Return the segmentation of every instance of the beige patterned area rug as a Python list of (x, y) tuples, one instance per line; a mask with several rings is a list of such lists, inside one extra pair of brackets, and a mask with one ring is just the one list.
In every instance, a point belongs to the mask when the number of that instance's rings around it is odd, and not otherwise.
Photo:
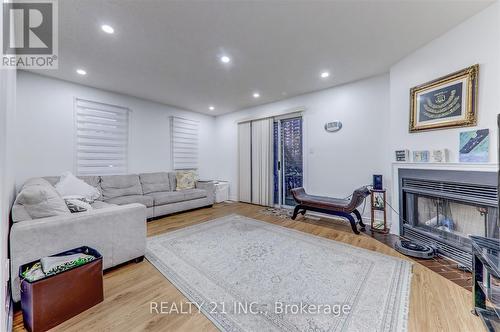
[(405, 331), (407, 327), (408, 308), (411, 274), (411, 263), (403, 260), (301, 232), (237, 215), (231, 215), (148, 239), (146, 258), (193, 303), (194, 309), (202, 311), (221, 331)]

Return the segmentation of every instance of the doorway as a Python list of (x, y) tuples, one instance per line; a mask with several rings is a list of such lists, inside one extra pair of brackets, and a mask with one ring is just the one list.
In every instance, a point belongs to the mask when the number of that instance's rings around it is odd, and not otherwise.
[(274, 144), (273, 151), (274, 161), (273, 165), (274, 189), (274, 204), (279, 207), (290, 207), (296, 205), (291, 192), (291, 189), (303, 186), (303, 120), (301, 116), (286, 118), (275, 118), (273, 125)]

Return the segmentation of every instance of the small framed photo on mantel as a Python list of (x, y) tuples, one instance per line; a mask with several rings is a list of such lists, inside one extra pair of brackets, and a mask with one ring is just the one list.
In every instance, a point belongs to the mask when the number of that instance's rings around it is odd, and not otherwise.
[(409, 162), (409, 150), (405, 149), (403, 150), (396, 150), (395, 153), (395, 158), (396, 162)]
[(478, 129), (480, 130), (467, 131), (459, 133), (459, 161), (464, 162), (481, 163), (489, 161), (489, 129)]
[(449, 158), (449, 156), (448, 149), (439, 149), (435, 150), (432, 150), (431, 159), (432, 162), (437, 163), (444, 163), (448, 162)]
[(473, 126), (477, 124), (477, 116), (476, 112), (478, 83), (479, 65), (477, 64), (472, 66), (424, 84), (415, 87), (410, 90), (410, 118), (409, 129), (410, 133), (428, 130)]
[(426, 163), (430, 161), (430, 152), (427, 150), (423, 150), (419, 151), (413, 151), (413, 162), (418, 163)]

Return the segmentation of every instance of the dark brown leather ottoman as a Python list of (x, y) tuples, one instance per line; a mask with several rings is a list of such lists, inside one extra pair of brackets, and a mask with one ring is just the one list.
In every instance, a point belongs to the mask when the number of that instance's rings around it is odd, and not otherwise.
[(87, 247), (81, 247), (58, 254), (54, 256), (82, 253), (93, 255), (96, 259), (92, 261), (57, 274), (50, 276), (31, 282), (22, 278), (21, 273), (39, 261), (31, 262), (20, 267), (21, 293), (21, 303), (23, 314), (24, 325), (27, 330), (35, 332), (41, 331), (45, 331), (57, 325), (103, 301), (103, 285), (102, 256), (94, 249)]

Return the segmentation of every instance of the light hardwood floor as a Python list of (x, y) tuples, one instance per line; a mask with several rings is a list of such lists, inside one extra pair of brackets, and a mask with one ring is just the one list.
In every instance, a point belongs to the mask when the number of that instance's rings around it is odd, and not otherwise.
[[(56, 327), (53, 331), (217, 331), (216, 327), (201, 313), (184, 314), (162, 314), (150, 313), (150, 301), (180, 304), (188, 300), (146, 260), (140, 263), (131, 263), (106, 272), (104, 276), (104, 285), (105, 301)], [(415, 332), (440, 331), (485, 331), (479, 318), (471, 314), (471, 293), (420, 264), (414, 263), (409, 312), (409, 331)], [(263, 213), (262, 207), (238, 203), (223, 203), (211, 208), (206, 208), (166, 217), (148, 223), (148, 236), (152, 236), (234, 213), (287, 227), (382, 253), (407, 259), (392, 249), (367, 235), (354, 235), (348, 226), (341, 221), (304, 219), (294, 221)], [(21, 311), (16, 311), (14, 318), (14, 331), (24, 331)]]

